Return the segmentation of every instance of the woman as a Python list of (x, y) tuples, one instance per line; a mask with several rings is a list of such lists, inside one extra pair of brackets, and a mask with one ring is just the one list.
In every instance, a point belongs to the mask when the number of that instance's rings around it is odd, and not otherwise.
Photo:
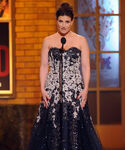
[[(72, 8), (68, 3), (62, 3), (56, 13), (57, 25), (57, 32), (49, 36), (44, 39), (42, 48), (41, 57), (40, 78), (41, 86), (42, 98), (37, 117), (33, 127), (32, 132), (31, 138), (29, 146), (29, 150), (102, 150), (102, 146), (93, 126), (89, 112), (88, 104), (87, 99), (88, 88), (90, 76), (89, 49), (87, 42), (85, 38), (71, 31), (71, 27), (73, 23), (73, 18), (74, 16)], [(49, 73), (48, 70), (48, 64), (49, 66)]]

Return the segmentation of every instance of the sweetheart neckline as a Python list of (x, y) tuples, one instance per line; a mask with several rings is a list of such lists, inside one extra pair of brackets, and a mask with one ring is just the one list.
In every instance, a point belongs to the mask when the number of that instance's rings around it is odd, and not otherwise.
[[(62, 50), (65, 52), (66, 52), (74, 48), (81, 52), (82, 51), (78, 48), (73, 46), (73, 47), (68, 48), (67, 50)], [(50, 47), (48, 52), (52, 49), (58, 49), (59, 50), (61, 48), (55, 47)]]

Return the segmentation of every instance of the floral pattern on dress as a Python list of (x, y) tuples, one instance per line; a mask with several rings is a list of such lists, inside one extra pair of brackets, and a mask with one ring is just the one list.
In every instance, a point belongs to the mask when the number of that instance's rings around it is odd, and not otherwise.
[[(77, 97), (84, 88), (84, 84), (81, 71), (81, 50), (75, 47), (73, 47), (67, 50), (62, 52), (59, 48), (54, 47), (49, 50), (48, 54), (49, 70), (44, 87), (51, 99), (47, 100), (49, 104), (49, 108), (45, 108), (43, 104), (43, 98), (41, 98), (41, 101), (36, 119), (33, 126), (31, 138), (28, 150), (84, 150), (102, 150), (102, 147), (94, 128), (91, 117), (89, 113), (88, 101), (83, 109), (82, 109), (80, 105), (82, 98), (76, 99)], [(61, 93), (59, 92), (61, 88)]]
[[(62, 98), (62, 102), (65, 103), (70, 103), (71, 106), (72, 104), (73, 110), (73, 117), (76, 118), (77, 118), (79, 112), (80, 102), (79, 103), (79, 105), (77, 105), (78, 101), (79, 101), (81, 100), (81, 98), (78, 100), (76, 98), (80, 92), (84, 89), (84, 85), (80, 71), (81, 57), (81, 52), (79, 49), (75, 48), (70, 48), (72, 49), (67, 50), (62, 53), (62, 93), (63, 91)], [(61, 58), (60, 54), (61, 54), (58, 48), (51, 48), (48, 53), (48, 58), (49, 66), (50, 70), (47, 77), (45, 85), (45, 88), (47, 92), (50, 97), (53, 95), (54, 95), (53, 101), (52, 102), (48, 100), (49, 105), (50, 104), (51, 109), (53, 116), (52, 114), (53, 123), (54, 127), (58, 127), (56, 125), (56, 110), (55, 108), (57, 104), (58, 104), (60, 100), (59, 91), (60, 86), (61, 86), (59, 82), (59, 66)], [(37, 117), (38, 119), (39, 121), (39, 117)]]

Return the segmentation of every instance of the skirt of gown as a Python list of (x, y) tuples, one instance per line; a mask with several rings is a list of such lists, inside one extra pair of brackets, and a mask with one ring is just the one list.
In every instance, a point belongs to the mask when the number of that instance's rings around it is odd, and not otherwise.
[[(64, 52), (60, 58), (60, 52), (58, 48), (50, 48), (48, 55), (49, 60), (50, 70), (45, 87), (46, 90), (51, 98), (51, 100), (48, 100), (49, 104), (49, 108), (45, 108), (43, 102), (42, 104), (43, 98), (42, 96), (41, 101), (36, 119), (32, 128), (31, 136), (29, 144), (28, 150), (102, 150), (102, 146), (99, 138), (92, 122), (87, 101), (85, 107), (81, 108), (80, 104), (80, 100), (76, 99), (79, 94), (84, 88), (83, 82), (82, 81), (79, 66), (80, 68), (81, 55), (81, 51), (77, 48), (73, 47), (68, 50), (64, 51)], [(62, 100), (60, 100), (59, 93), (60, 86), (62, 86)], [(61, 82), (59, 80), (59, 72), (61, 72)], [(62, 73), (59, 69), (62, 68)], [(63, 85), (59, 84), (63, 83)], [(60, 64), (61, 61), (61, 66)]]
[[(67, 120), (63, 119), (62, 113), (63, 105), (61, 102), (58, 105), (58, 111), (57, 113), (58, 115), (56, 119), (56, 122), (58, 126), (57, 128), (54, 128), (51, 119), (49, 118), (51, 114), (50, 115), (48, 110), (52, 108), (45, 108), (42, 102), (40, 105), (39, 110), (39, 111), (36, 119), (32, 128), (31, 137), (28, 150), (102, 150), (102, 146), (100, 141), (93, 124), (89, 113), (88, 102), (86, 104), (83, 110), (81, 107), (79, 113), (79, 118), (77, 121), (72, 118), (72, 107), (68, 106), (67, 107), (68, 111)], [(41, 120), (38, 122), (39, 118)], [(38, 117), (40, 114), (40, 118)]]

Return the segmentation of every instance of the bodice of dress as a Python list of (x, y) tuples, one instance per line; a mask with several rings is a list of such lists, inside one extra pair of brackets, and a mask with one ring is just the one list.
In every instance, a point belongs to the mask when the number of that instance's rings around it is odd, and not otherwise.
[[(75, 47), (71, 47), (71, 48), (65, 51), (64, 50), (60, 52), (60, 49), (58, 48), (51, 48), (48, 53), (48, 59), (50, 70), (48, 74), (45, 86), (45, 89), (50, 97), (51, 97), (51, 100), (48, 100), (48, 102), (52, 112), (53, 112), (52, 119), (53, 117), (53, 124), (54, 124), (56, 128), (55, 121), (55, 114), (57, 113), (55, 108), (57, 107), (61, 100), (62, 103), (63, 101), (63, 108), (64, 116), (62, 117), (66, 118), (68, 112), (67, 108), (69, 104), (73, 109), (73, 118), (77, 118), (79, 112), (80, 104), (82, 97), (80, 97), (78, 101), (78, 99), (76, 99), (80, 92), (84, 89), (84, 85), (81, 72), (81, 50)], [(61, 90), (61, 95), (60, 92), (60, 88)]]
[[(50, 70), (47, 77), (45, 88), (47, 88), (50, 95), (51, 96), (52, 89), (54, 90), (55, 87), (61, 88), (59, 87), (62, 86), (62, 94), (68, 92), (69, 95), (70, 94), (69, 90), (72, 89), (79, 91), (81, 91), (81, 88), (82, 90), (84, 85), (83, 82), (81, 67), (81, 50), (75, 47), (72, 47), (67, 50), (63, 50), (61, 55), (61, 51), (59, 48), (53, 47), (54, 48), (50, 48), (48, 54), (48, 61)], [(61, 72), (61, 79), (62, 85), (61, 85), (59, 80), (60, 76), (60, 70)], [(67, 94), (67, 100), (70, 100), (70, 97), (69, 99)], [(60, 67), (60, 63), (61, 61), (62, 65)], [(52, 88), (49, 88), (50, 87)]]

